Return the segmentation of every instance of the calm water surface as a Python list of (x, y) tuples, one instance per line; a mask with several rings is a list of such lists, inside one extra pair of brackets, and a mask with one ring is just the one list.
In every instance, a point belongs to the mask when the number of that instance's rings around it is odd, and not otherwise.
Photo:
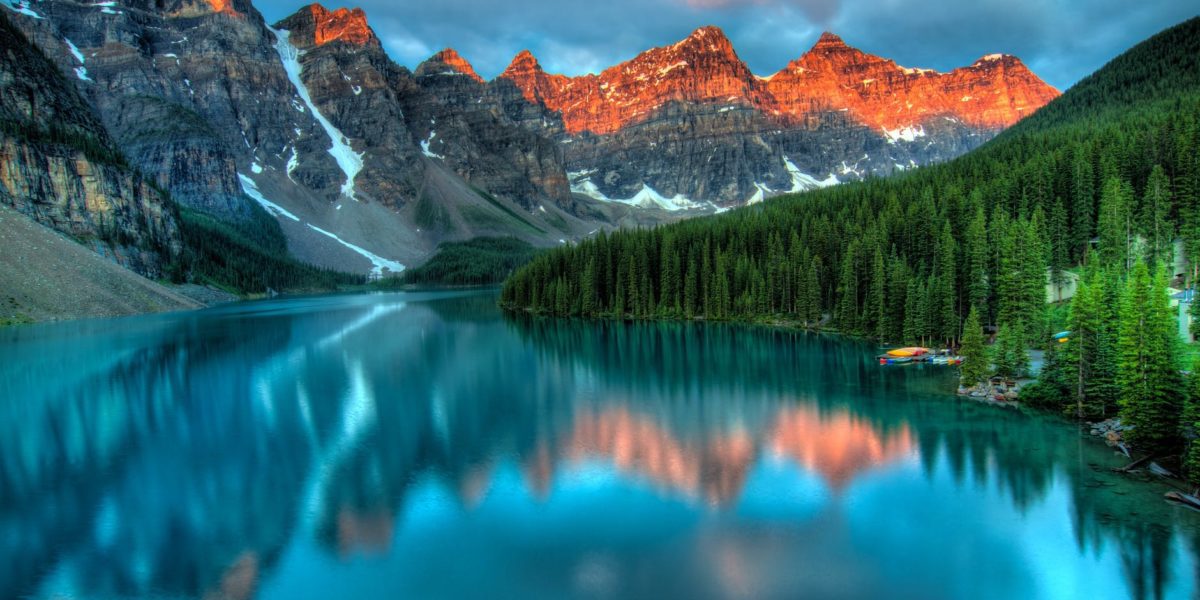
[(196, 313), (0, 329), (0, 597), (141, 598), (793, 598), (1187, 598), (1196, 593), (1199, 514), (1162, 503), (1163, 483), (1130, 482), (1108, 471), (1122, 460), (1063, 421), (963, 402), (951, 395), (951, 372), (937, 367), (879, 368), (869, 346), (826, 337), (722, 325), (598, 323), (505, 317), (494, 306), (494, 293), (419, 293), (294, 299), (234, 305)]

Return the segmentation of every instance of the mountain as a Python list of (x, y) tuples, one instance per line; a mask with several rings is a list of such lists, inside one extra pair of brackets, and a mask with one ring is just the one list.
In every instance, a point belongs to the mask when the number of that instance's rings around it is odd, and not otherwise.
[(357, 272), (396, 270), (427, 257), (441, 241), (488, 235), (516, 235), (543, 246), (597, 229), (558, 207), (573, 204), (554, 144), (484, 110), (465, 115), (426, 90), (408, 70), (391, 62), (361, 12), (309, 6), (271, 28), (248, 1), (132, 0), (119, 3), (4, 3), (16, 26), (63, 71), (135, 170), (146, 173), (180, 205), (223, 223), (253, 228), (256, 203), (276, 217), (293, 255), (315, 265)]
[(908, 68), (852, 48), (832, 33), (825, 33), (809, 51), (776, 74), (762, 78), (751, 73), (720, 29), (705, 26), (674, 45), (652, 49), (598, 74), (571, 78), (546, 73), (530, 53), (521, 52), (499, 78), (514, 83), (528, 101), (561, 116), (564, 131), (560, 136), (574, 191), (602, 200), (621, 198), (634, 202), (651, 199), (667, 208), (687, 208), (714, 202), (724, 207), (759, 201), (767, 194), (804, 190), (952, 158), (976, 146), (1059, 95), (1038, 78), (1015, 57), (998, 54), (983, 57), (970, 66), (943, 74), (927, 69)]
[[(428, 260), (441, 244), (486, 236), (513, 236), (541, 248), (579, 240), (603, 230), (664, 223), (764, 200), (779, 193), (815, 188), (949, 159), (985, 141), (1056, 94), (1012, 57), (1002, 56), (942, 75), (863, 54), (829, 35), (785, 70), (766, 78), (751, 73), (720, 29), (706, 26), (674, 45), (653, 49), (593, 76), (568, 77), (546, 73), (531, 54), (523, 51), (500, 77), (485, 82), (462, 55), (445, 48), (411, 71), (391, 61), (363, 11), (310, 5), (271, 25), (248, 0), (126, 0), (98, 3), (2, 0), (14, 25), (54, 66), (94, 119), (90, 126), (129, 167), (167, 195), (163, 207), (177, 206), (193, 234), (182, 236), (185, 257), (199, 256), (203, 268), (188, 266), (182, 277), (216, 277), (237, 288), (255, 280), (254, 274), (222, 267), (219, 254), (234, 246), (265, 261), (291, 257), (325, 269), (385, 275)], [(263, 226), (263, 213), (277, 222)]]
[[(1067, 272), (1095, 252), (1093, 262), (1123, 264), (1132, 238), (1151, 262), (1178, 267), (1167, 273), (1185, 289), (1196, 281), (1192, 265), (1200, 263), (1200, 85), (1200, 17), (1171, 28), (1134, 47), (986, 145), (952, 161), (886, 179), (875, 179), (783, 198), (761, 205), (646, 231), (623, 231), (541, 254), (506, 281), (502, 298), (508, 307), (560, 315), (789, 321), (874, 337), (885, 343), (954, 344), (968, 312), (976, 311), (983, 323), (1014, 329), (1013, 337), (1039, 336), (1048, 283), (1067, 280)], [(979, 83), (973, 95), (1001, 80), (1008, 90), (1027, 77), (1012, 59), (1000, 56), (939, 77), (951, 96), (964, 92), (960, 84), (972, 71), (989, 74), (991, 84)], [(799, 64), (806, 70), (820, 64), (854, 64), (840, 42), (827, 35)], [(964, 122), (1003, 123), (1026, 112), (1016, 100), (1008, 113), (987, 102), (954, 117)], [(1167, 260), (1181, 237), (1186, 261)]]

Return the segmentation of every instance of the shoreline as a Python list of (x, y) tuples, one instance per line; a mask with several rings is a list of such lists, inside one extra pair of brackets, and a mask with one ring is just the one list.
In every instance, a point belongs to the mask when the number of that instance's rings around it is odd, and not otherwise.
[(474, 285), (428, 285), (408, 284), (395, 288), (377, 287), (369, 284), (331, 290), (299, 290), (272, 295), (262, 294), (239, 295), (216, 287), (197, 284), (165, 284), (134, 275), (155, 287), (187, 301), (188, 305), (162, 306), (144, 306), (129, 310), (108, 310), (104, 309), (85, 312), (67, 312), (41, 318), (32, 318), (19, 313), (11, 317), (0, 311), (0, 330), (31, 325), (65, 323), (95, 319), (119, 318), (158, 314), (181, 313), (196, 311), (227, 304), (268, 299), (285, 299), (327, 294), (407, 293), (429, 291), (465, 291), (498, 288), (498, 284)]

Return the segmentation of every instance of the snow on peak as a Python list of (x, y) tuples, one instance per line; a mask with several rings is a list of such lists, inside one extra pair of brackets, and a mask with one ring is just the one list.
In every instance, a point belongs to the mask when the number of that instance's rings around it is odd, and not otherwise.
[(301, 52), (289, 42), (290, 31), (268, 28), (276, 37), (276, 49), (289, 79), (296, 89), (301, 99), (332, 141), (332, 145), (328, 151), (345, 175), (346, 180), (341, 189), (341, 193), (351, 199), (357, 201), (355, 183), (355, 179), (363, 167), (363, 153), (356, 153), (347, 138), (322, 114), (313, 101), (308, 90), (301, 77), (302, 66), (299, 61)]

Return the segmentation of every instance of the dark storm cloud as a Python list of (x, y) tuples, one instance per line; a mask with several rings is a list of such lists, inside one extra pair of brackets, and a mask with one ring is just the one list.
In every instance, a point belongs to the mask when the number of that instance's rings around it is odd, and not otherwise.
[[(895, 59), (903, 65), (945, 70), (969, 64), (982, 55), (997, 52), (1015, 54), (1051, 84), (1063, 90), (1139, 40), (1198, 13), (1193, 3), (1176, 0), (965, 0), (507, 0), (362, 0), (361, 4), (392, 57), (410, 68), (443, 47), (455, 47), (487, 78), (498, 75), (518, 51), (530, 48), (548, 71), (572, 74), (595, 72), (646, 49), (678, 41), (699, 26), (714, 24), (724, 29), (742, 57), (757, 74), (771, 74), (808, 49), (822, 30), (830, 29), (863, 50)], [(287, 0), (258, 0), (257, 5), (271, 22), (296, 11), (302, 4)]]

